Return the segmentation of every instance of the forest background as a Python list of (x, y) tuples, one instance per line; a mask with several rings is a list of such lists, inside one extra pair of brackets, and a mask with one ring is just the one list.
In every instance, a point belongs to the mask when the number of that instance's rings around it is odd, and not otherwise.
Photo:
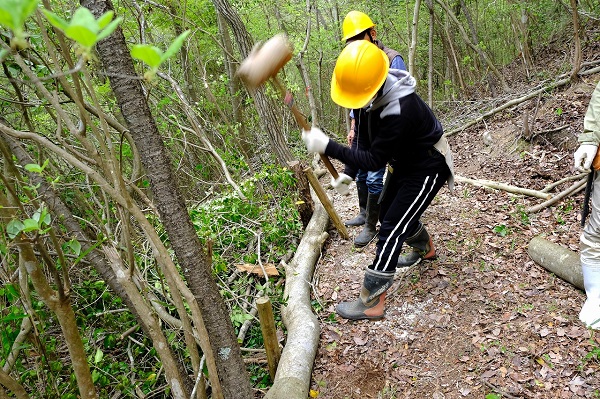
[[(378, 38), (401, 53), (419, 84), (418, 93), (430, 103), (449, 133), (457, 133), (468, 123), (480, 123), (499, 105), (542, 86), (541, 95), (550, 96), (555, 87), (575, 81), (598, 65), (598, 59), (587, 59), (585, 49), (598, 42), (599, 6), (595, 0), (569, 1), (441, 1), (286, 3), (205, 1), (177, 2), (84, 0), (80, 4), (56, 1), (10, 0), (0, 3), (1, 62), (0, 173), (0, 397), (41, 398), (263, 397), (271, 384), (255, 302), (261, 296), (270, 297), (282, 343), (286, 332), (280, 311), (287, 306), (285, 271), (309, 222), (314, 203), (301, 195), (307, 184), (291, 166), (295, 160), (312, 164), (301, 143), (299, 127), (271, 85), (249, 93), (234, 72), (256, 43), (284, 31), (294, 45), (294, 57), (278, 75), (310, 122), (340, 141), (345, 141), (348, 114), (329, 100), (329, 84), (335, 60), (341, 49), (341, 20), (352, 9), (364, 11), (377, 23)], [(536, 60), (553, 53), (557, 63), (540, 65)], [(258, 274), (247, 273), (243, 267), (261, 270)]]

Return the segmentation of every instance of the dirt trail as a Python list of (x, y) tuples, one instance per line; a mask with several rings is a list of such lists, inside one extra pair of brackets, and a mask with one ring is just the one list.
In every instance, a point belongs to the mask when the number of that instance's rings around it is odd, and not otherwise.
[[(336, 303), (357, 297), (362, 282), (363, 270), (373, 258), (374, 242), (360, 252), (352, 247), (352, 240), (361, 228), (350, 228), (351, 241), (343, 240), (333, 229), (315, 273), (315, 298), (323, 307), (318, 313), (322, 329), (320, 345), (315, 363), (311, 388), (322, 398), (483, 398), (494, 392), (508, 398), (600, 398), (600, 339), (579, 322), (578, 313), (585, 297), (583, 292), (554, 276), (532, 261), (526, 253), (530, 239), (539, 235), (577, 252), (580, 231), (579, 212), (583, 198), (582, 191), (539, 213), (529, 214), (524, 211), (543, 200), (457, 183), (454, 194), (444, 188), (424, 215), (424, 221), (437, 247), (438, 259), (418, 265), (398, 274), (387, 303), (387, 316), (384, 320), (349, 322), (334, 315)], [(538, 104), (537, 118), (532, 121), (536, 134), (532, 144), (523, 140), (522, 111), (533, 112), (534, 104), (525, 105), (450, 138), (457, 175), (475, 179), (487, 179), (536, 190), (577, 172), (572, 170), (572, 157), (591, 91), (600, 76), (594, 76), (572, 88), (550, 95)], [(354, 185), (350, 197), (333, 196), (336, 209), (343, 220), (351, 218), (358, 209)], [(573, 183), (569, 181), (550, 192), (556, 193)], [(559, 126), (568, 126), (556, 132), (549, 132)]]

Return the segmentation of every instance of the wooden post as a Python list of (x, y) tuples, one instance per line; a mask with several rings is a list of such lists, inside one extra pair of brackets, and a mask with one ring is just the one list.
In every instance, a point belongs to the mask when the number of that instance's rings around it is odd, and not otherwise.
[(276, 334), (276, 328), (271, 303), (269, 297), (259, 297), (256, 302), (266, 353), (271, 381), (274, 381), (281, 354)]
[(335, 226), (345, 240), (349, 239), (349, 235), (345, 226), (336, 212), (325, 192), (319, 183), (311, 168), (305, 168), (304, 171), (311, 185), (317, 196), (327, 212)]

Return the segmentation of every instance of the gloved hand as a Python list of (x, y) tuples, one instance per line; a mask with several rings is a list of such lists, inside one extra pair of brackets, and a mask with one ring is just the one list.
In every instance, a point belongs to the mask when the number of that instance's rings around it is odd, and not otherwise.
[(310, 131), (302, 130), (302, 138), (307, 148), (308, 152), (312, 152), (322, 154), (324, 153), (328, 143), (330, 139), (318, 128), (312, 127)]
[(574, 165), (576, 169), (582, 172), (589, 172), (594, 158), (596, 154), (598, 147), (596, 144), (587, 143), (583, 143), (576, 151), (574, 155)]
[(349, 192), (349, 186), (353, 180), (351, 177), (343, 173), (339, 173), (337, 180), (332, 177), (331, 182), (332, 187), (340, 194), (343, 195), (347, 195)]

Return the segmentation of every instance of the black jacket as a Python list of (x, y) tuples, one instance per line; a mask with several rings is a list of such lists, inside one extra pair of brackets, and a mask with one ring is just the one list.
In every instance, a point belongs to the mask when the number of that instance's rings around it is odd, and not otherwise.
[(442, 126), (429, 107), (415, 92), (415, 79), (406, 71), (390, 69), (384, 85), (371, 105), (359, 110), (355, 110), (357, 131), (358, 149), (353, 149), (330, 140), (325, 152), (329, 156), (340, 160), (347, 164), (350, 169), (377, 170), (389, 163), (394, 169), (395, 174), (415, 174), (427, 173), (434, 169), (441, 168), (446, 163), (443, 156), (433, 147), (443, 135)]

